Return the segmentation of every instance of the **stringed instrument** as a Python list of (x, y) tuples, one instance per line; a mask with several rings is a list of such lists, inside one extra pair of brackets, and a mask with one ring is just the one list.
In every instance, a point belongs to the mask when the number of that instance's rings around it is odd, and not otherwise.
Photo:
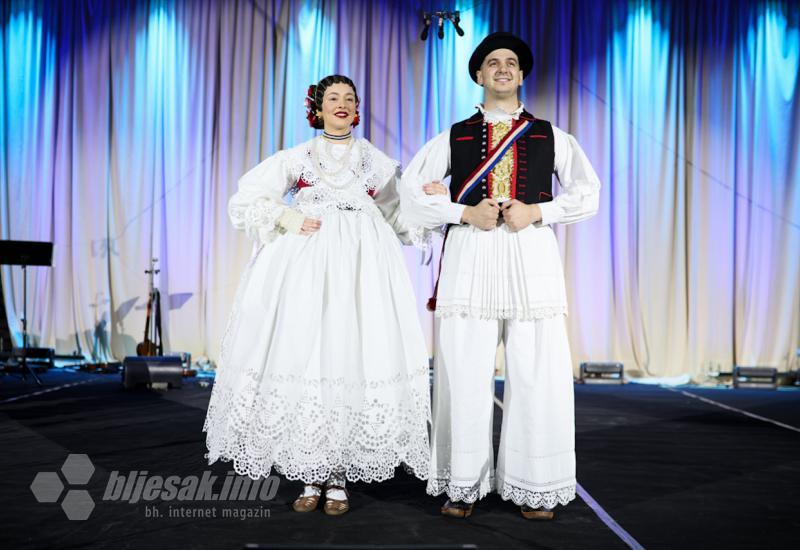
[(163, 355), (163, 347), (161, 335), (160, 294), (154, 283), (154, 275), (160, 272), (155, 266), (158, 258), (152, 258), (150, 264), (150, 268), (144, 272), (148, 275), (148, 291), (147, 314), (143, 341), (137, 344), (136, 351), (138, 356), (159, 356)]

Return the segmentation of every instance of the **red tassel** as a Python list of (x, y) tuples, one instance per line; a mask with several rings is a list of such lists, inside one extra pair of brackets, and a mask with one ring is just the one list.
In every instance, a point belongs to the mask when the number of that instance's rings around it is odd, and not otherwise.
[(444, 254), (446, 241), (451, 225), (447, 225), (443, 238), (441, 253), (438, 272), (436, 282), (434, 288), (433, 296), (429, 299), (426, 305), (426, 309), (431, 312), (435, 312), (437, 303), (438, 289), (439, 280), (441, 275), (442, 261)]

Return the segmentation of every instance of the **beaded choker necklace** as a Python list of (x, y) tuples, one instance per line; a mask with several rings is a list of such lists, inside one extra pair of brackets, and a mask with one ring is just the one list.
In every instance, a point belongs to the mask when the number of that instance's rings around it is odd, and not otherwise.
[(343, 141), (347, 140), (351, 138), (352, 133), (350, 132), (344, 135), (337, 135), (329, 134), (328, 132), (324, 131), (323, 132), (323, 137), (330, 140), (337, 141)]

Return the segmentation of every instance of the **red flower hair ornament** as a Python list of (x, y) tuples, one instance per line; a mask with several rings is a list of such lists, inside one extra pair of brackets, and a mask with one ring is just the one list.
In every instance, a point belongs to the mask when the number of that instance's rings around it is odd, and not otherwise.
[(322, 122), (317, 115), (317, 111), (314, 99), (317, 85), (313, 84), (307, 88), (307, 95), (304, 101), (307, 111), (306, 117), (309, 123), (312, 128), (319, 128)]

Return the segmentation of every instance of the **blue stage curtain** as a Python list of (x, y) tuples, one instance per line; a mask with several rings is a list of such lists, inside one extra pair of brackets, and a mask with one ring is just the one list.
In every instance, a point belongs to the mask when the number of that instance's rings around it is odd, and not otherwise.
[[(233, 294), (252, 247), (227, 221), (226, 204), (239, 176), (264, 157), (314, 136), (303, 117), (306, 86), (331, 72), (351, 75), (362, 97), (362, 124), (356, 131), (405, 164), (426, 141), (456, 121), (470, 116), (482, 93), (466, 74), (469, 53), (488, 32), (508, 29), (528, 40), (536, 62), (521, 95), (528, 110), (577, 136), (603, 181), (600, 213), (592, 220), (557, 230), (566, 268), (570, 305), (569, 326), (575, 361), (617, 359), (644, 376), (690, 375), (700, 381), (709, 368), (728, 370), (732, 364), (758, 364), (790, 369), (800, 337), (800, 101), (800, 8), (796, 2), (548, 1), (403, 2), (242, 0), (60, 1), (11, 0), (2, 3), (0, 41), (0, 238), (55, 241), (55, 267), (29, 270), (29, 327), (36, 343), (103, 359), (131, 354), (144, 329), (148, 258), (159, 257), (166, 348), (216, 358)], [(444, 39), (419, 40), (422, 8), (460, 9), (465, 36), (459, 38), (447, 22)], [(417, 289), (421, 320), (432, 337), (432, 322), (422, 307), (430, 292), (438, 264), (420, 265), (418, 253), (407, 250), (408, 266)], [(22, 299), (20, 269), (3, 267), (2, 282), (8, 318), (17, 339)]]

